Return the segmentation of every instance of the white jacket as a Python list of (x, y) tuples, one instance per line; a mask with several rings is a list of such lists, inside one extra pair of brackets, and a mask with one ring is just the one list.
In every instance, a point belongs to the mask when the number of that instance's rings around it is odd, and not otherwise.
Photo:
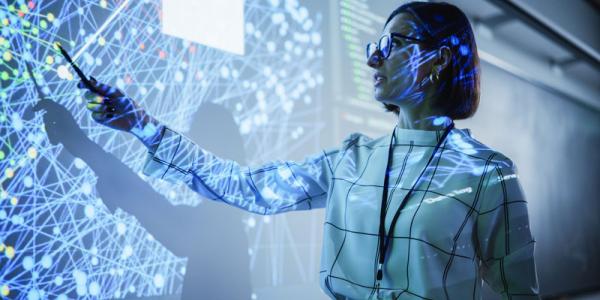
[[(390, 136), (372, 139), (360, 134), (353, 134), (345, 140), (341, 148), (325, 151), (299, 162), (276, 161), (257, 168), (243, 167), (232, 161), (219, 158), (201, 148), (185, 137), (167, 128), (155, 152), (149, 154), (144, 169), (144, 174), (172, 181), (182, 181), (202, 195), (259, 214), (270, 214), (315, 208), (326, 208), (320, 277), (322, 290), (333, 299), (480, 299), (482, 279), (506, 299), (538, 299), (538, 285), (533, 253), (534, 244), (529, 227), (527, 207), (514, 165), (508, 158), (473, 139), (467, 129), (453, 129), (437, 152), (400, 214), (384, 267), (384, 275), (378, 292), (374, 288), (378, 259), (378, 232), (383, 184)], [(443, 132), (405, 129), (397, 128), (390, 174), (388, 205), (385, 222), (387, 233), (393, 217), (403, 198), (423, 169)]]

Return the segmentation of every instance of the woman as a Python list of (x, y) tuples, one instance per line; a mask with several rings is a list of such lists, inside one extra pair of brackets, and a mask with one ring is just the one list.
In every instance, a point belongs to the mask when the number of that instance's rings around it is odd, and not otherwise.
[(537, 298), (537, 279), (533, 255), (534, 243), (529, 230), (527, 209), (513, 163), (506, 157), (472, 138), (468, 130), (454, 128), (453, 120), (468, 118), (476, 112), (479, 95), (479, 71), (477, 51), (471, 27), (465, 15), (456, 7), (445, 3), (423, 3), (411, 2), (396, 9), (386, 22), (379, 43), (367, 45), (368, 64), (374, 71), (374, 97), (398, 116), (398, 123), (390, 135), (373, 140), (361, 134), (350, 135), (340, 148), (323, 152), (299, 163), (276, 161), (255, 169), (243, 167), (232, 161), (218, 158), (152, 118), (118, 90), (96, 83), (104, 92), (98, 96), (88, 92), (87, 97), (94, 100), (88, 105), (94, 119), (102, 124), (133, 133), (149, 148), (149, 155), (144, 170), (147, 175), (185, 183), (202, 195), (258, 214), (269, 214), (326, 207), (320, 277), (322, 289), (331, 297), (337, 299), (480, 299), (482, 278), (505, 299)]

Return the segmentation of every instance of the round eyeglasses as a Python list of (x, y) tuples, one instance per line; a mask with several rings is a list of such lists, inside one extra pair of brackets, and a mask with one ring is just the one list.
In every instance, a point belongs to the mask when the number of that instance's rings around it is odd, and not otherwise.
[(380, 51), (380, 55), (384, 60), (388, 58), (391, 52), (393, 44), (393, 39), (399, 39), (399, 40), (403, 39), (411, 42), (428, 43), (425, 40), (417, 38), (407, 36), (396, 32), (391, 32), (393, 33), (385, 34), (382, 36), (377, 44), (372, 42), (366, 45), (366, 55), (368, 59), (379, 50)]

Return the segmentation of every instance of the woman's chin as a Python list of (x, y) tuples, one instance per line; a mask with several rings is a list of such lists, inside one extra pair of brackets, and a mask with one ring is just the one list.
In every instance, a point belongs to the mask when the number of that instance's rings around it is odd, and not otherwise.
[(396, 98), (394, 94), (396, 94), (397, 90), (389, 87), (385, 85), (385, 81), (384, 83), (377, 85), (374, 86), (373, 93), (375, 99), (380, 102), (387, 104), (394, 104), (389, 102), (395, 102)]
[(383, 90), (376, 88), (375, 87), (374, 94), (373, 94), (375, 100), (382, 103), (383, 104), (392, 104), (390, 100), (390, 98)]
[(380, 88), (375, 87), (374, 90), (373, 94), (375, 99), (376, 100), (383, 103), (386, 99), (387, 98), (383, 90)]

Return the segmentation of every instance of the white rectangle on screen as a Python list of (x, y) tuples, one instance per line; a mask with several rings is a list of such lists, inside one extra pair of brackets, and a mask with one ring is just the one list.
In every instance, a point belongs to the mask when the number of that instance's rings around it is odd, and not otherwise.
[(166, 34), (236, 54), (244, 55), (245, 51), (244, 46), (244, 0), (162, 0), (162, 32)]

